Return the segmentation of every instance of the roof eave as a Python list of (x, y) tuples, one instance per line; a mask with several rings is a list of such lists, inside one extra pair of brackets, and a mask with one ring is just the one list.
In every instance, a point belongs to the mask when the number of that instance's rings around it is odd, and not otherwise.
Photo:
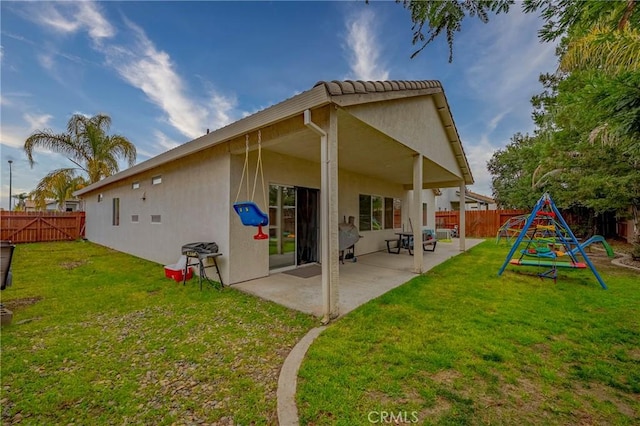
[(439, 114), (448, 138), (461, 170), (465, 184), (470, 185), (474, 183), (474, 179), (456, 126), (450, 108), (449, 104), (444, 91), (442, 91), (433, 95), (435, 100), (437, 110)]
[(74, 196), (80, 196), (97, 190), (105, 186), (170, 162), (201, 151), (268, 125), (287, 119), (300, 113), (305, 110), (322, 106), (330, 102), (330, 98), (325, 88), (318, 86), (290, 98), (282, 102), (267, 108), (179, 146), (133, 166), (116, 174), (101, 180), (73, 193)]

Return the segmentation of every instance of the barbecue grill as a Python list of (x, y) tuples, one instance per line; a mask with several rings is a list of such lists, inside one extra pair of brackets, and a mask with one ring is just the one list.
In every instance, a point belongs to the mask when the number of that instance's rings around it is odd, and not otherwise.
[[(218, 252), (218, 245), (214, 242), (196, 242), (192, 243), (189, 243), (182, 246), (182, 254), (186, 256), (186, 262), (183, 277), (183, 286), (186, 282), (186, 277), (189, 266), (199, 266), (199, 281), (201, 291), (202, 289), (202, 279), (203, 277), (211, 284), (215, 286), (215, 283), (208, 278), (206, 274), (205, 269), (209, 267), (215, 267), (217, 273), (219, 278), (220, 286), (224, 287), (223, 281), (221, 275), (217, 262), (217, 257), (221, 256), (222, 254)], [(209, 258), (213, 260), (213, 265), (205, 266), (204, 261)], [(191, 259), (197, 260), (195, 263), (191, 263)]]
[(353, 262), (357, 262), (357, 258), (355, 255), (355, 245), (361, 237), (359, 233), (358, 229), (355, 225), (353, 216), (349, 216), (349, 222), (344, 221), (339, 224), (339, 247), (340, 255), (339, 260), (344, 264), (344, 259), (349, 259)]

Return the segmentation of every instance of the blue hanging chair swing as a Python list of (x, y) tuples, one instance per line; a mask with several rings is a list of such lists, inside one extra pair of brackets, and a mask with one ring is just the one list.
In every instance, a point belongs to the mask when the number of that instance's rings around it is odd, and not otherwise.
[(253, 190), (251, 196), (251, 200), (238, 202), (239, 197), (246, 172), (247, 180), (247, 198), (249, 194), (249, 172), (248, 168), (249, 148), (249, 135), (246, 136), (246, 143), (245, 160), (243, 168), (242, 175), (237, 195), (233, 207), (236, 212), (245, 226), (254, 226), (258, 227), (258, 232), (253, 238), (257, 240), (261, 240), (268, 239), (268, 235), (262, 231), (262, 226), (268, 225), (269, 219), (267, 214), (261, 211), (259, 207), (253, 201), (255, 193), (257, 182), (258, 171), (260, 171), (262, 182), (264, 205), (267, 206), (263, 172), (261, 154), (261, 134), (259, 130), (258, 135), (258, 158), (256, 166), (256, 172), (254, 178)]

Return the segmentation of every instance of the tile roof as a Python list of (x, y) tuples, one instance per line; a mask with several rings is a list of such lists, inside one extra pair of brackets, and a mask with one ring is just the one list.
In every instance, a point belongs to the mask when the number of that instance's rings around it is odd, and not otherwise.
[(469, 196), (470, 196), (478, 199), (482, 201), (484, 201), (488, 203), (495, 203), (495, 201), (493, 198), (467, 190), (466, 192), (468, 197)]
[(315, 84), (313, 88), (324, 85), (328, 93), (333, 96), (337, 95), (354, 94), (362, 94), (378, 92), (386, 92), (408, 90), (433, 89), (442, 89), (441, 83), (436, 80), (408, 81), (400, 81), (396, 80), (386, 81), (354, 81), (350, 80), (342, 81), (335, 80), (331, 81), (320, 81)]

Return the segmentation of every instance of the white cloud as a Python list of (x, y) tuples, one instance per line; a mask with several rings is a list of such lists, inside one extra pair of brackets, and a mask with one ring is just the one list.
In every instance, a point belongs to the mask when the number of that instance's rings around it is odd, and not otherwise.
[(36, 115), (28, 113), (24, 113), (23, 116), (24, 120), (28, 123), (29, 127), (29, 131), (30, 133), (37, 129), (42, 129), (47, 128), (49, 121), (54, 117), (48, 114)]
[(347, 30), (347, 45), (349, 49), (349, 64), (353, 75), (351, 79), (360, 80), (387, 80), (389, 77), (389, 71), (384, 68), (379, 62), (380, 53), (376, 35), (373, 29), (375, 27), (376, 17), (371, 9), (362, 9), (362, 11), (346, 22)]
[(177, 142), (168, 137), (167, 135), (162, 132), (158, 130), (153, 130), (153, 144), (150, 145), (156, 149), (152, 151), (142, 149), (136, 146), (137, 150), (138, 157), (142, 156), (148, 158), (153, 157), (161, 153), (175, 148), (181, 144)]
[(91, 1), (77, 1), (79, 2), (57, 3), (44, 3), (40, 2), (30, 9), (29, 17), (37, 23), (60, 33), (75, 33), (82, 30), (86, 30), (94, 42), (98, 42), (102, 39), (111, 37), (115, 35), (115, 30), (111, 24), (101, 15), (99, 5)]
[(22, 117), (26, 125), (22, 126), (12, 126), (2, 125), (0, 129), (0, 143), (7, 146), (15, 148), (22, 148), (26, 139), (36, 130), (41, 130), (47, 127), (50, 121), (53, 117), (48, 114), (37, 115), (29, 113), (24, 113)]
[(55, 65), (55, 62), (52, 54), (48, 53), (47, 54), (41, 53), (43, 54), (38, 54), (37, 59), (41, 66), (47, 70), (52, 71)]
[(98, 41), (103, 38), (108, 38), (115, 35), (115, 31), (111, 24), (101, 15), (98, 5), (93, 2), (84, 1), (76, 3), (78, 9), (75, 16), (78, 21), (82, 23), (83, 27), (88, 30), (89, 35), (94, 41)]
[(496, 129), (498, 125), (507, 114), (511, 112), (512, 108), (508, 108), (500, 112), (496, 115), (490, 120), (489, 121), (487, 127), (488, 132), (492, 132)]
[(521, 9), (520, 4), (515, 4), (507, 15), (492, 16), (487, 24), (473, 23), (456, 41), (456, 50), (454, 59), (463, 65), (464, 71), (462, 82), (467, 88), (469, 99), (479, 105), (483, 105), (482, 109), (474, 112), (473, 119), (465, 128), (464, 146), (476, 182), (471, 190), (488, 196), (491, 192), (491, 176), (487, 170), (486, 163), (497, 149), (504, 146), (515, 132), (531, 131), (532, 126), (530, 97), (541, 92), (542, 88), (538, 80), (539, 74), (546, 72), (554, 72), (557, 66), (554, 43), (540, 43), (536, 33), (542, 24), (541, 19), (533, 14), (525, 14)]
[(466, 60), (465, 79), (477, 96), (495, 103), (501, 109), (513, 105), (513, 101), (529, 100), (530, 96), (541, 91), (538, 79), (540, 72), (554, 72), (557, 62), (555, 55), (555, 45), (551, 43), (541, 43), (537, 36), (537, 31), (541, 25), (539, 18), (531, 14), (526, 14), (517, 7), (513, 7), (508, 15), (500, 15), (492, 18), (488, 24), (479, 25), (461, 37), (457, 45), (465, 47), (465, 52), (460, 59)]
[[(103, 15), (98, 4), (90, 1), (69, 3), (47, 3), (45, 7), (38, 8), (31, 19), (42, 25), (63, 33), (73, 33), (85, 30), (94, 42), (92, 47), (105, 56), (106, 63), (110, 66), (129, 84), (141, 90), (151, 102), (160, 108), (166, 115), (165, 120), (172, 126), (189, 138), (195, 138), (205, 134), (206, 128), (215, 129), (232, 122), (231, 114), (236, 104), (235, 98), (226, 97), (212, 89), (208, 90), (210, 96), (208, 100), (195, 99), (189, 95), (188, 89), (167, 52), (158, 49), (139, 26), (125, 19), (126, 26), (130, 32), (122, 37), (127, 39), (126, 45), (109, 41), (116, 33), (115, 29)], [(53, 64), (53, 57), (40, 55), (40, 63), (49, 70)]]
[(115, 69), (125, 81), (143, 91), (150, 101), (159, 107), (167, 114), (167, 122), (186, 136), (193, 138), (203, 135), (207, 126), (217, 128), (230, 122), (229, 113), (234, 106), (234, 101), (216, 93), (211, 93), (212, 105), (206, 106), (188, 96), (184, 82), (177, 72), (169, 54), (156, 48), (152, 41), (148, 39), (143, 30), (131, 22), (126, 22), (134, 35), (134, 44), (128, 47), (120, 46), (113, 46), (103, 49), (107, 59), (107, 63)]
[(465, 144), (465, 153), (468, 161), (471, 168), (475, 183), (469, 188), (479, 194), (490, 196), (491, 194), (491, 176), (487, 169), (487, 163), (491, 158), (495, 149), (486, 136), (482, 136), (480, 140)]

